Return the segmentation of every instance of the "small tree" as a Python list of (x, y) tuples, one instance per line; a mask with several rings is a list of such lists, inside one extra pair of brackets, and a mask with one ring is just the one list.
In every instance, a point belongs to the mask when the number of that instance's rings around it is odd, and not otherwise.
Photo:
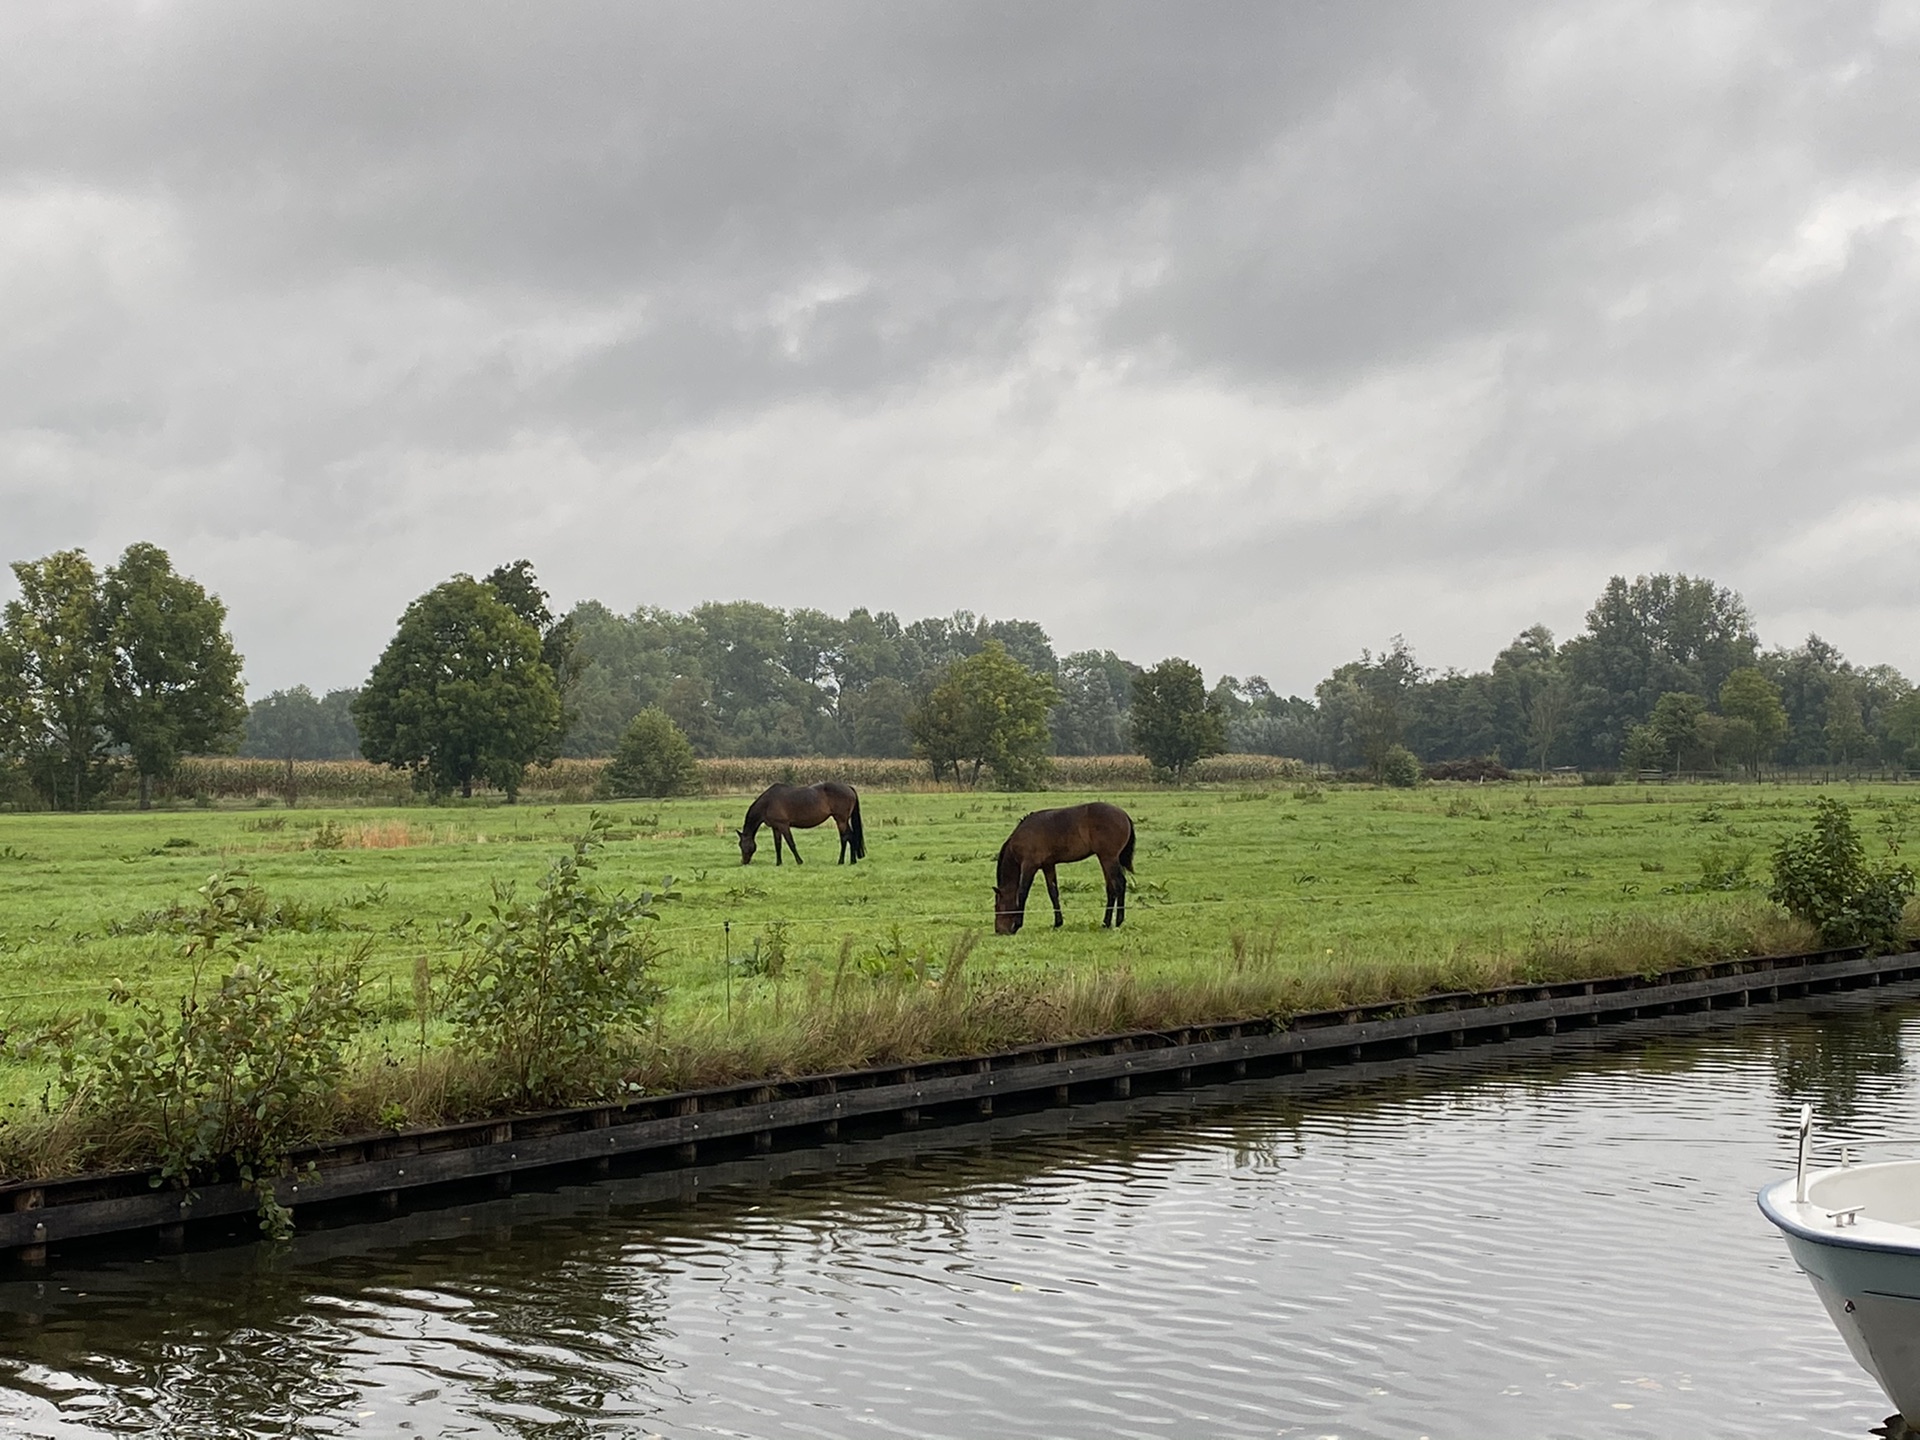
[(1727, 719), (1729, 748), (1751, 778), (1758, 779), (1761, 765), (1774, 754), (1787, 729), (1787, 718), (1778, 688), (1756, 666), (1736, 669), (1722, 685), (1718, 697), (1721, 712)]
[(505, 604), (493, 587), (463, 575), (454, 577), (412, 603), (351, 709), (366, 759), (413, 772), (416, 786), (440, 796), (456, 789), (470, 797), (475, 780), (487, 781), (514, 798), (526, 765), (540, 756), (561, 719), (560, 698), (536, 628)]
[(634, 796), (659, 797), (697, 793), (702, 783), (693, 749), (688, 739), (661, 709), (650, 707), (639, 712), (624, 733), (602, 782), (607, 796), (615, 798)]
[(102, 625), (111, 660), (103, 707), (112, 738), (127, 747), (139, 776), (139, 807), (150, 808), (152, 781), (172, 775), (182, 755), (233, 750), (241, 737), (247, 713), (240, 677), (241, 661), (225, 628), (225, 605), (192, 579), (176, 574), (165, 551), (148, 543), (129, 545), (118, 564), (106, 571), (102, 588)]
[(1701, 697), (1689, 692), (1676, 691), (1664, 693), (1658, 700), (1647, 724), (1654, 752), (1658, 757), (1662, 768), (1679, 770), (1686, 758), (1702, 749), (1701, 721), (1706, 714), (1706, 705)]
[(1812, 828), (1806, 833), (1783, 838), (1772, 853), (1773, 881), (1768, 897), (1797, 918), (1816, 926), (1825, 945), (1862, 944), (1886, 949), (1898, 941), (1905, 903), (1915, 890), (1915, 874), (1906, 865), (1868, 866), (1864, 846), (1852, 824), (1848, 806), (1825, 795), (1816, 800)]
[(1209, 701), (1201, 670), (1183, 658), (1169, 657), (1142, 674), (1132, 683), (1131, 736), (1136, 750), (1148, 759), (1155, 769), (1178, 783), (1192, 763), (1225, 750), (1225, 718)]
[(906, 724), (918, 754), (932, 765), (936, 780), (950, 768), (956, 779), (975, 784), (983, 768), (990, 770), (997, 784), (1009, 790), (1035, 787), (1045, 775), (1050, 735), (1047, 718), (1059, 692), (1051, 678), (1029, 670), (1011, 657), (999, 640), (988, 640), (980, 651), (948, 666), (926, 697), (909, 715)]

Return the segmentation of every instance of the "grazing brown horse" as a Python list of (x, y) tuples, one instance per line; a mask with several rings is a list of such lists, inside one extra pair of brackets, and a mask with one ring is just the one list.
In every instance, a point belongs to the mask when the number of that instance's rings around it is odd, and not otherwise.
[(798, 864), (802, 862), (790, 832), (792, 827), (811, 828), (831, 818), (838, 827), (840, 842), (840, 863), (857, 862), (866, 855), (859, 800), (855, 788), (835, 781), (809, 786), (778, 784), (769, 787), (748, 807), (744, 827), (738, 831), (742, 865), (750, 863), (756, 851), (755, 835), (762, 824), (769, 825), (774, 835), (776, 866), (781, 863), (781, 841)]
[(1044, 873), (1058, 929), (1063, 923), (1055, 866), (1097, 856), (1106, 881), (1106, 907), (1102, 926), (1117, 927), (1124, 923), (1126, 872), (1132, 869), (1135, 832), (1130, 817), (1118, 807), (1101, 801), (1081, 805), (1030, 813), (1021, 820), (999, 851), (995, 892), (995, 934), (1013, 934), (1021, 928), (1029, 892), (1036, 873)]

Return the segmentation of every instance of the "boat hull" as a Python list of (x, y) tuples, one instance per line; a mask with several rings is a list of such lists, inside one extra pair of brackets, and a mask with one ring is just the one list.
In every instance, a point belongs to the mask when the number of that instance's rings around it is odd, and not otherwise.
[(1760, 1193), (1760, 1208), (1784, 1233), (1790, 1250), (1855, 1359), (1877, 1381), (1909, 1426), (1920, 1426), (1920, 1232), (1908, 1223), (1873, 1219), (1876, 1206), (1869, 1203), (1857, 1216), (1836, 1218), (1835, 1212), (1893, 1188), (1920, 1187), (1920, 1164), (1904, 1162), (1896, 1166), (1858, 1167), (1824, 1174), (1809, 1182), (1807, 1202), (1794, 1201), (1795, 1181), (1782, 1181)]

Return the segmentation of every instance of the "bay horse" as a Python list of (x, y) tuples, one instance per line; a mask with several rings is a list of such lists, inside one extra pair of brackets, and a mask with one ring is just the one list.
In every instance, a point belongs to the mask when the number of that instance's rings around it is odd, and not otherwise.
[(1106, 907), (1102, 927), (1117, 927), (1124, 924), (1126, 873), (1132, 869), (1135, 837), (1132, 820), (1122, 809), (1109, 803), (1095, 802), (1076, 806), (1028, 813), (1017, 825), (998, 853), (995, 893), (995, 934), (1014, 934), (1022, 927), (1027, 899), (1036, 873), (1044, 874), (1054, 910), (1056, 929), (1064, 924), (1054, 866), (1097, 856), (1106, 881)]
[(776, 865), (780, 865), (782, 840), (797, 864), (802, 862), (790, 832), (792, 827), (811, 828), (831, 818), (838, 827), (840, 842), (840, 863), (857, 863), (866, 854), (858, 793), (852, 786), (832, 781), (810, 786), (775, 784), (763, 791), (748, 808), (743, 828), (737, 832), (743, 865), (750, 863), (756, 851), (755, 835), (763, 823), (771, 828), (774, 836)]

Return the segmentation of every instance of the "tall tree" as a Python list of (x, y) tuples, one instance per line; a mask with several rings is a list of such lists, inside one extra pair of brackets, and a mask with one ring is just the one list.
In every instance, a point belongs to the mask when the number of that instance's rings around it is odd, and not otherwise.
[(1387, 755), (1401, 742), (1414, 692), (1425, 675), (1404, 637), (1396, 635), (1378, 657), (1364, 649), (1360, 660), (1341, 666), (1315, 689), (1323, 712), (1323, 734), (1330, 750), (1328, 760), (1337, 765), (1356, 758), (1379, 778)]
[(100, 620), (111, 659), (103, 706), (111, 737), (128, 750), (138, 775), (140, 808), (150, 808), (152, 781), (172, 775), (183, 754), (232, 750), (242, 737), (247, 711), (240, 679), (241, 661), (226, 630), (224, 604), (195, 581), (174, 571), (166, 551), (145, 542), (131, 545), (103, 579)]
[(1083, 651), (1069, 654), (1060, 661), (1056, 679), (1061, 696), (1050, 717), (1055, 752), (1064, 755), (1103, 755), (1119, 753), (1127, 741), (1124, 720), (1125, 703), (1116, 686), (1116, 678), (1130, 690), (1132, 667), (1111, 652)]
[(1721, 686), (1718, 698), (1721, 713), (1728, 721), (1728, 741), (1732, 752), (1753, 779), (1758, 779), (1761, 766), (1773, 756), (1786, 732), (1787, 718), (1778, 689), (1757, 666), (1747, 666), (1734, 671)]
[(108, 742), (106, 699), (112, 669), (106, 643), (97, 571), (82, 551), (70, 550), (11, 565), (22, 594), (0, 610), (0, 661), (12, 677), (12, 728), (22, 765), (33, 788), (54, 808), (83, 809), (104, 786)]
[(1045, 775), (1049, 737), (1047, 719), (1058, 693), (1052, 678), (1033, 672), (1014, 660), (998, 640), (988, 640), (979, 652), (951, 663), (906, 721), (917, 752), (932, 765), (936, 779), (950, 769), (956, 778), (976, 784), (983, 768), (991, 772), (997, 784), (1004, 789), (1034, 788)]
[(1662, 694), (1686, 690), (1703, 698), (1714, 695), (1733, 670), (1752, 663), (1758, 646), (1749, 613), (1738, 594), (1705, 578), (1656, 573), (1629, 581), (1613, 576), (1587, 616), (1587, 631), (1564, 645), (1562, 656), (1571, 690), (1570, 741), (1582, 763), (1609, 764), (1619, 755), (1629, 728), (1648, 719)]
[(1132, 686), (1131, 734), (1135, 747), (1158, 770), (1178, 782), (1196, 761), (1225, 750), (1225, 723), (1220, 709), (1210, 703), (1200, 668), (1179, 657), (1169, 657), (1139, 675)]
[(413, 773), (417, 787), (439, 795), (457, 788), (468, 797), (478, 779), (515, 796), (526, 765), (537, 759), (560, 719), (560, 699), (551, 670), (543, 660), (539, 630), (502, 600), (494, 587), (461, 574), (412, 602), (352, 708), (365, 757)]

